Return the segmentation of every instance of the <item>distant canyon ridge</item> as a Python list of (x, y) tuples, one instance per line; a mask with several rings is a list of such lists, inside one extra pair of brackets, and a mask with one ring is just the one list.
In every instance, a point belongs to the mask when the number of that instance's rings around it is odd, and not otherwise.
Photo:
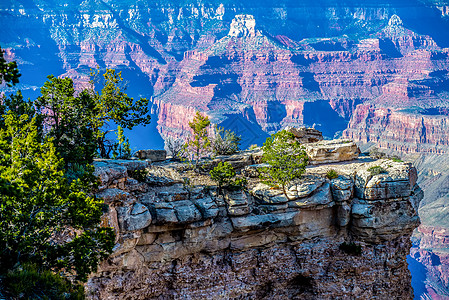
[(195, 1), (187, 3), (164, 1), (3, 1), (0, 5), (0, 45), (7, 50), (8, 57), (17, 60), (23, 74), (21, 89), (36, 90), (49, 74), (69, 76), (81, 85), (88, 80), (89, 69), (98, 67), (122, 69), (132, 93), (152, 98), (154, 111), (157, 115), (158, 130), (162, 137), (173, 136), (178, 137), (184, 135), (195, 110), (207, 112), (213, 122), (234, 130), (243, 136), (246, 145), (263, 142), (268, 135), (286, 126), (312, 126), (322, 131), (326, 137), (342, 136), (364, 142), (374, 142), (382, 147), (407, 152), (444, 153), (449, 149), (449, 128), (446, 123), (449, 115), (449, 36), (448, 5), (440, 2), (410, 1), (347, 1), (343, 4), (335, 1), (277, 1), (276, 6), (266, 1)]

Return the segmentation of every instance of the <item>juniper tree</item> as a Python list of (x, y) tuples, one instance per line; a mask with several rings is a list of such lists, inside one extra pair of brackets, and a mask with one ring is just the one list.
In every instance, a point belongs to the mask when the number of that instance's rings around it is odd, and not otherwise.
[(112, 229), (100, 227), (103, 201), (90, 195), (95, 183), (92, 173), (92, 168), (86, 171), (80, 178), (70, 181), (65, 176), (63, 160), (58, 155), (51, 138), (43, 138), (39, 135), (36, 117), (31, 119), (26, 115), (18, 116), (10, 112), (5, 115), (5, 127), (0, 129), (0, 200), (0, 269), (5, 271), (18, 264), (34, 263), (44, 269), (64, 271), (68, 275), (82, 281), (86, 280), (88, 274), (96, 269), (98, 262), (108, 256), (114, 244), (114, 235)]
[(288, 198), (286, 187), (293, 179), (300, 178), (305, 171), (308, 161), (308, 157), (304, 149), (296, 139), (292, 133), (282, 130), (268, 138), (262, 147), (263, 151), (262, 161), (270, 166), (262, 168), (261, 177), (262, 181), (270, 186), (282, 188), (284, 195)]

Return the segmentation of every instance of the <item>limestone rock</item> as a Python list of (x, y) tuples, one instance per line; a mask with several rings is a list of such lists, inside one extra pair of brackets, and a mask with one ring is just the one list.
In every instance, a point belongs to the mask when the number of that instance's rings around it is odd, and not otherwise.
[(146, 182), (151, 185), (160, 186), (165, 186), (172, 185), (177, 183), (181, 183), (183, 182), (180, 174), (176, 171), (172, 169), (156, 166), (152, 166), (147, 169), (148, 173), (146, 177)]
[[(129, 297), (134, 299), (157, 298), (161, 295), (176, 299), (180, 294), (202, 299), (206, 296), (232, 298), (236, 295), (257, 299), (270, 298), (291, 299), (300, 295), (307, 299), (360, 298), (373, 298), (372, 289), (376, 288), (376, 295), (394, 295), (401, 299), (410, 296), (408, 271), (405, 259), (410, 247), (410, 235), (420, 222), (416, 212), (423, 194), (416, 182), (416, 170), (408, 164), (384, 160), (359, 159), (353, 162), (331, 165), (340, 176), (331, 180), (324, 177), (330, 166), (309, 167), (303, 177), (292, 182), (287, 190), (287, 196), (279, 189), (273, 189), (254, 178), (249, 181), (251, 195), (242, 191), (227, 191), (222, 195), (215, 189), (202, 186), (190, 187), (188, 192), (179, 180), (180, 175), (171, 164), (146, 168), (154, 179), (141, 183), (142, 188), (135, 188), (136, 181), (126, 176), (133, 164), (105, 163), (114, 168), (125, 168), (124, 172), (105, 181), (106, 188), (97, 193), (108, 201), (109, 207), (107, 215), (102, 218), (104, 224), (115, 227), (117, 238), (113, 255), (100, 266), (98, 273), (91, 276), (87, 285), (92, 299)], [(338, 246), (354, 240), (362, 249), (362, 255), (358, 256), (346, 253)], [(382, 291), (372, 282), (379, 282), (379, 278), (388, 278)], [(374, 166), (381, 166), (385, 171), (373, 175), (369, 169)], [(271, 286), (275, 293), (268, 294), (264, 286)]]
[(104, 202), (108, 204), (113, 203), (127, 202), (132, 201), (131, 195), (127, 192), (120, 189), (114, 188), (110, 188), (112, 189), (106, 189), (97, 194), (97, 197), (101, 198), (105, 201)]
[(331, 188), (332, 194), (334, 201), (339, 202), (348, 201), (353, 197), (354, 191), (354, 182), (351, 177), (346, 175), (346, 176), (341, 175), (336, 178), (331, 180)]
[(274, 189), (267, 185), (262, 183), (260, 183), (254, 187), (251, 191), (257, 202), (261, 204), (273, 204), (286, 203), (288, 200), (284, 195), (282, 190), (278, 189)]
[(150, 225), (152, 221), (152, 216), (147, 207), (139, 203), (135, 203), (132, 207), (123, 207), (117, 208), (119, 215), (119, 220), (120, 228), (125, 231), (133, 231), (137, 230), (142, 229)]
[(134, 155), (134, 157), (136, 157), (140, 159), (147, 159), (153, 162), (165, 161), (166, 160), (167, 152), (164, 150), (138, 150)]
[(323, 140), (323, 137), (321, 132), (313, 128), (299, 127), (294, 127), (288, 126), (284, 129), (288, 132), (292, 133), (295, 137), (301, 144), (312, 143), (318, 142)]
[(351, 206), (344, 202), (337, 206), (337, 222), (338, 226), (343, 227), (348, 225), (350, 221), (351, 213)]
[(334, 202), (332, 196), (329, 183), (325, 183), (315, 191), (316, 192), (309, 196), (304, 198), (296, 198), (296, 200), (289, 201), (288, 204), (289, 207), (300, 208), (305, 208), (309, 209), (327, 205), (328, 206), (333, 206)]
[(354, 142), (350, 140), (338, 139), (339, 140), (321, 141), (316, 143), (306, 144), (305, 147), (307, 154), (309, 157), (309, 164), (315, 165), (316, 164), (332, 163), (339, 162), (348, 161), (356, 159), (360, 155), (360, 150)]
[(112, 164), (107, 163), (109, 162), (103, 161), (94, 161), (93, 166), (94, 164), (95, 170), (93, 175), (98, 177), (100, 181), (100, 189), (105, 189), (112, 181), (118, 179), (127, 177), (127, 168), (123, 166)]
[(255, 165), (251, 165), (247, 166), (241, 171), (243, 176), (251, 178), (259, 178), (261, 169), (269, 166), (268, 164), (253, 164)]
[[(385, 240), (392, 240), (401, 236), (406, 229), (411, 230), (419, 225), (419, 218), (416, 211), (413, 207), (409, 200), (398, 199), (394, 199), (380, 206), (381, 201), (354, 200), (352, 207), (352, 224), (351, 229), (361, 240), (369, 242), (379, 242)], [(401, 211), (401, 213), (397, 215), (397, 211)]]
[(175, 213), (173, 204), (172, 203), (164, 202), (160, 202), (158, 203), (154, 203), (154, 209), (156, 213), (156, 220), (158, 224), (174, 223), (178, 223), (178, 219)]
[(195, 202), (201, 213), (203, 217), (203, 218), (207, 219), (216, 217), (218, 214), (219, 209), (215, 201), (211, 200), (213, 199), (209, 197), (206, 198), (196, 199)]
[(197, 221), (201, 219), (202, 218), (201, 214), (194, 204), (190, 201), (189, 200), (185, 200), (183, 201), (179, 201), (173, 202), (173, 206), (178, 220), (179, 220), (179, 223), (187, 223)]
[(236, 170), (238, 170), (250, 165), (254, 164), (253, 158), (252, 157), (251, 152), (247, 151), (242, 151), (242, 152), (235, 154), (227, 156), (218, 156), (214, 159), (213, 164), (214, 167), (218, 165), (219, 162), (227, 162)]
[(324, 178), (317, 176), (308, 176), (293, 181), (291, 185), (288, 190), (288, 195), (290, 200), (303, 198), (309, 196), (324, 184), (325, 182)]

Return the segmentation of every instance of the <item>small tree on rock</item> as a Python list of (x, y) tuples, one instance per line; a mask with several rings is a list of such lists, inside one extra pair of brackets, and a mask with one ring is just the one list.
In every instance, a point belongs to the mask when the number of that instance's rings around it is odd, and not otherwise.
[(292, 133), (283, 130), (268, 138), (262, 147), (263, 151), (262, 161), (270, 166), (262, 168), (260, 177), (263, 182), (271, 186), (282, 188), (284, 195), (288, 198), (286, 190), (287, 185), (294, 179), (299, 178), (303, 174), (308, 163), (308, 157), (304, 149), (296, 139)]
[(193, 131), (193, 138), (188, 142), (188, 146), (192, 149), (193, 153), (193, 158), (195, 161), (195, 169), (197, 168), (199, 160), (204, 153), (209, 150), (211, 144), (208, 135), (207, 127), (210, 125), (210, 121), (208, 117), (203, 115), (198, 111), (197, 111), (195, 116), (192, 122), (189, 122), (189, 126)]

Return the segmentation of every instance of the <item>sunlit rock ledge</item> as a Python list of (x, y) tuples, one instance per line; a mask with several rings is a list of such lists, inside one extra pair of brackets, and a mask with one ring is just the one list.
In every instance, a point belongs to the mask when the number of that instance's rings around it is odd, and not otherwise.
[[(386, 299), (412, 299), (411, 277), (405, 259), (411, 247), (410, 236), (419, 223), (417, 208), (424, 194), (416, 183), (417, 177), (416, 169), (408, 163), (387, 159), (375, 160), (365, 157), (349, 159), (343, 155), (345, 162), (324, 163), (309, 166), (302, 178), (291, 182), (286, 197), (282, 191), (265, 185), (256, 177), (261, 154), (260, 149), (217, 158), (208, 162), (211, 167), (218, 161), (230, 161), (238, 171), (248, 176), (248, 191), (219, 191), (206, 173), (202, 174), (188, 171), (184, 163), (165, 161), (152, 163), (147, 160), (102, 160), (94, 163), (101, 184), (97, 195), (103, 198), (108, 207), (103, 223), (115, 229), (117, 236), (114, 252), (88, 281), (87, 290), (91, 299), (213, 299), (219, 298), (266, 299)], [(330, 169), (336, 170), (338, 177), (329, 180), (326, 175)], [(148, 171), (145, 177), (139, 176), (144, 169)], [(377, 175), (373, 168), (381, 171)]]

